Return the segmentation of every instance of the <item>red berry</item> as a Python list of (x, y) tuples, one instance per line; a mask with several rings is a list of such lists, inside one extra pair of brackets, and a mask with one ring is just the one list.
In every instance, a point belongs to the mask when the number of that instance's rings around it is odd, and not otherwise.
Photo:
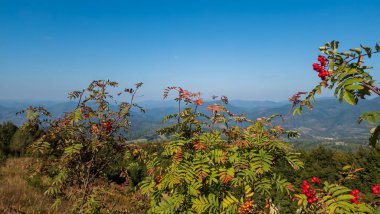
[(355, 195), (354, 196), (360, 193), (361, 192), (357, 189), (355, 189), (351, 191), (351, 195)]
[(377, 195), (378, 194), (379, 194), (380, 189), (380, 185), (376, 184), (378, 185), (373, 186), (372, 189), (373, 193)]
[(353, 198), (349, 200), (352, 201), (350, 202), (357, 204), (359, 203), (359, 200), (355, 198)]
[(313, 70), (319, 71), (318, 70), (322, 67), (317, 63), (315, 63), (311, 66), (313, 66)]
[(319, 178), (314, 176), (313, 178), (312, 176), (312, 182), (315, 183), (320, 183), (320, 179)]
[(308, 198), (307, 200), (309, 204), (310, 202), (310, 204), (313, 203), (313, 199), (312, 198)]
[(321, 55), (318, 56), (318, 61), (325, 60), (325, 57)]

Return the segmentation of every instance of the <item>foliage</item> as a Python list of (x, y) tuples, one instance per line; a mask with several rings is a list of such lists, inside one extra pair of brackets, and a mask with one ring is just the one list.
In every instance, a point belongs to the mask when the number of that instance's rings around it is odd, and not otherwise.
[[(41, 126), (42, 125), (49, 124), (46, 133), (33, 143), (30, 148), (34, 155), (39, 158), (34, 165), (38, 174), (47, 175), (49, 179), (49, 186), (44, 194), (57, 198), (53, 206), (58, 206), (63, 199), (73, 201), (73, 212), (88, 213), (98, 212), (107, 205), (104, 201), (105, 196), (114, 194), (108, 180), (107, 172), (112, 171), (117, 157), (127, 151), (125, 142), (124, 132), (128, 130), (130, 123), (129, 118), (131, 108), (136, 107), (143, 111), (144, 110), (133, 102), (137, 91), (143, 83), (137, 83), (135, 88), (128, 88), (117, 94), (121, 100), (124, 93), (131, 95), (129, 102), (118, 102), (107, 88), (119, 86), (116, 82), (100, 80), (92, 82), (86, 90), (69, 92), (69, 98), (78, 100), (77, 108), (70, 112), (66, 112), (64, 116), (56, 119), (41, 119), (40, 115), (51, 116), (48, 112), (41, 108), (32, 108), (27, 109), (28, 124)], [(127, 175), (126, 168), (119, 167), (119, 173), (126, 181)], [(110, 109), (111, 101), (119, 105), (117, 109)]]
[[(320, 47), (320, 51), (326, 56), (319, 56), (318, 60), (321, 62), (321, 65), (313, 65), (314, 70), (320, 71), (322, 69), (326, 74), (320, 78), (323, 81), (308, 93), (303, 92), (299, 92), (290, 99), (294, 103), (293, 107), (297, 106), (293, 112), (293, 115), (297, 113), (301, 114), (303, 106), (307, 106), (310, 110), (312, 107), (312, 103), (315, 102), (315, 95), (321, 93), (322, 87), (326, 87), (331, 90), (334, 90), (334, 96), (337, 97), (340, 102), (344, 101), (352, 105), (356, 105), (360, 99), (364, 99), (372, 94), (380, 95), (380, 88), (376, 86), (372, 76), (368, 71), (372, 67), (364, 64), (364, 57), (372, 58), (372, 55), (380, 52), (380, 45), (376, 44), (374, 48), (363, 46), (359, 48), (353, 48), (346, 52), (338, 52), (339, 41), (333, 41)], [(375, 112), (365, 112), (358, 120), (358, 122), (365, 120), (373, 124), (380, 122), (380, 111)], [(374, 146), (380, 139), (380, 126), (378, 125), (371, 130), (370, 145)], [(300, 100), (300, 98), (303, 94), (307, 94), (304, 100)]]
[[(376, 213), (380, 212), (380, 199), (373, 199), (370, 201), (366, 201), (362, 197), (362, 193), (357, 189), (352, 190), (342, 185), (347, 180), (357, 179), (355, 173), (363, 169), (356, 169), (352, 166), (348, 165), (343, 168), (342, 173), (345, 176), (337, 182), (339, 183), (332, 184), (326, 181), (321, 186), (319, 177), (314, 177), (309, 184), (307, 180), (303, 181), (302, 194), (296, 194), (295, 198), (298, 202), (299, 210), (298, 208), (297, 213), (368, 213)], [(374, 191), (376, 197), (379, 192)]]
[(12, 137), (9, 146), (9, 153), (13, 155), (18, 156), (25, 155), (27, 152), (27, 148), (37, 139), (43, 134), (43, 130), (42, 130), (36, 125), (28, 124), (24, 124), (23, 126), (18, 129), (17, 130)]
[(14, 123), (8, 122), (6, 123), (0, 124), (0, 153), (1, 153), (5, 156), (9, 154), (9, 145), (11, 141), (13, 136), (16, 132), (18, 129), (18, 127), (13, 124)]
[[(279, 126), (273, 126), (270, 122), (272, 118), (260, 118), (254, 122), (240, 115), (235, 115), (227, 109), (228, 100), (225, 96), (221, 97), (221, 104), (208, 105), (206, 109), (211, 111), (212, 115), (203, 115), (198, 112), (203, 103), (199, 93), (191, 93), (181, 88), (171, 87), (165, 92), (165, 98), (170, 90), (178, 90), (179, 94), (175, 99), (179, 104), (179, 112), (166, 118), (175, 120), (177, 122), (161, 132), (171, 133), (175, 132), (171, 141), (164, 145), (163, 156), (169, 159), (169, 164), (164, 166), (158, 160), (158, 154), (147, 161), (147, 176), (141, 183), (141, 189), (143, 193), (150, 197), (150, 213), (175, 213), (179, 212), (198, 213), (236, 213), (240, 207), (248, 208), (255, 212), (267, 212), (277, 210), (272, 198), (275, 192), (282, 192), (289, 195), (292, 190), (292, 185), (281, 175), (273, 172), (275, 167), (280, 163), (284, 162), (296, 169), (300, 169), (303, 165), (298, 156), (287, 143), (280, 140), (278, 136), (289, 133)], [(250, 123), (248, 127), (243, 129), (238, 125), (243, 122)], [(180, 107), (183, 100), (187, 107), (181, 111)], [(247, 203), (252, 199), (255, 205)], [(234, 121), (237, 125), (230, 125)]]
[[(364, 99), (374, 93), (380, 96), (380, 89), (374, 84), (375, 82), (367, 70), (372, 67), (364, 65), (364, 57), (370, 58), (374, 54), (380, 52), (380, 46), (376, 43), (374, 51), (369, 47), (364, 46), (352, 49), (348, 52), (337, 52), (339, 42), (333, 41), (319, 48), (327, 57), (319, 55), (318, 60), (321, 64), (313, 63), (313, 69), (318, 72), (321, 79), (321, 83), (308, 93), (304, 92), (299, 92), (289, 99), (293, 102), (294, 111), (293, 115), (297, 113), (301, 116), (302, 107), (307, 106), (310, 110), (312, 107), (312, 102), (316, 102), (314, 96), (321, 93), (321, 87), (327, 87), (331, 90), (334, 89), (334, 95), (340, 102), (344, 101), (352, 105), (356, 105), (360, 99)], [(346, 166), (342, 170), (352, 170), (346, 173), (344, 178), (332, 184), (325, 181), (323, 189), (310, 189), (310, 186), (306, 180), (303, 181), (302, 194), (296, 195), (299, 207), (298, 212), (315, 213), (378, 213), (380, 210), (377, 200), (372, 200), (366, 203), (359, 202), (360, 196), (360, 191), (356, 189), (351, 191), (350, 189), (342, 185), (345, 180), (355, 178), (354, 173), (364, 169), (355, 169), (351, 166)], [(372, 124), (375, 124), (380, 121), (380, 112), (365, 112), (358, 120), (359, 123), (365, 120)], [(380, 139), (380, 125), (371, 130), (370, 145), (374, 148)], [(307, 94), (304, 100), (300, 99), (303, 94)], [(379, 192), (374, 191), (375, 194)]]
[[(108, 89), (118, 87), (116, 82), (99, 80), (91, 83), (86, 89), (69, 93), (69, 98), (78, 100), (77, 108), (61, 117), (54, 118), (42, 107), (31, 107), (20, 113), (26, 113), (28, 122), (15, 132), (8, 144), (2, 143), (2, 150), (24, 155), (27, 146), (35, 157), (31, 165), (34, 171), (29, 179), (30, 184), (45, 190), (45, 195), (56, 199), (53, 208), (68, 202), (73, 205), (71, 212), (82, 213), (116, 212), (117, 203), (123, 200), (128, 187), (139, 187), (134, 195), (136, 206), (149, 209), (149, 213), (268, 213), (291, 212), (305, 213), (380, 213), (378, 194), (380, 190), (379, 179), (379, 148), (377, 144), (380, 135), (379, 112), (365, 112), (357, 122), (367, 121), (376, 126), (372, 131), (370, 150), (361, 148), (356, 154), (336, 153), (320, 147), (310, 152), (296, 151), (284, 139), (298, 136), (298, 132), (285, 130), (281, 125), (274, 125), (274, 121), (285, 121), (281, 114), (250, 120), (243, 114), (235, 114), (228, 110), (229, 98), (213, 96), (215, 103), (205, 106), (200, 92), (192, 93), (180, 87), (169, 87), (163, 92), (166, 99), (173, 92), (177, 93), (174, 99), (178, 104), (178, 111), (162, 119), (168, 126), (159, 130), (160, 134), (171, 136), (171, 140), (163, 144), (139, 145), (126, 144), (126, 135), (131, 125), (130, 117), (132, 108), (144, 109), (134, 103), (136, 92), (143, 84), (139, 83), (133, 88), (125, 89), (117, 95), (129, 94), (129, 102), (119, 102)], [(326, 55), (318, 57), (319, 63), (312, 64), (322, 81), (309, 93), (299, 92), (289, 99), (295, 108), (293, 114), (301, 114), (303, 106), (312, 107), (315, 94), (321, 93), (322, 87), (328, 87), (340, 101), (354, 105), (374, 93), (380, 95), (380, 89), (367, 71), (370, 67), (364, 65), (363, 59), (380, 51), (380, 46), (376, 44), (374, 50), (365, 46), (345, 52), (337, 52), (339, 42), (332, 41), (319, 49)], [(304, 180), (302, 182), (302, 193), (292, 194), (300, 189), (292, 185), (311, 177), (311, 181)], [(116, 103), (118, 108), (111, 108), (110, 103)], [(292, 204), (288, 199), (297, 200), (297, 204)], [(149, 200), (149, 208), (143, 206)], [(324, 180), (322, 184), (316, 174)], [(12, 135), (6, 134), (6, 140)], [(371, 187), (374, 195), (369, 193)], [(296, 170), (306, 167), (300, 172)]]

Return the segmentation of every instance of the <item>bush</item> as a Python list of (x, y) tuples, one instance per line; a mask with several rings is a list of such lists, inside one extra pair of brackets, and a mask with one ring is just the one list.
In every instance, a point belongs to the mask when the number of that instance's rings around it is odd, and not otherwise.
[[(160, 131), (164, 133), (175, 133), (171, 141), (165, 144), (163, 155), (170, 161), (168, 166), (163, 166), (158, 160), (158, 156), (154, 157), (147, 162), (147, 177), (141, 184), (141, 189), (143, 193), (150, 197), (151, 213), (170, 213), (185, 212), (208, 213), (232, 213), (243, 212), (247, 209), (256, 212), (276, 210), (277, 208), (273, 201), (274, 195), (283, 193), (288, 196), (293, 189), (293, 187), (282, 174), (274, 174), (274, 169), (281, 163), (285, 163), (297, 170), (303, 165), (298, 156), (289, 145), (278, 138), (283, 134), (295, 135), (295, 132), (287, 132), (279, 126), (273, 126), (270, 122), (273, 118), (260, 118), (256, 121), (251, 121), (241, 116), (231, 113), (226, 107), (228, 100), (225, 96), (220, 99), (225, 105), (214, 104), (206, 108), (212, 112), (211, 116), (205, 115), (196, 111), (202, 108), (202, 100), (197, 93), (191, 93), (178, 87), (179, 96), (174, 99), (179, 103), (184, 102), (187, 107), (174, 115), (170, 115), (166, 118), (176, 120), (175, 124)], [(244, 129), (236, 125), (231, 127), (232, 120), (236, 123), (244, 122), (251, 125)]]

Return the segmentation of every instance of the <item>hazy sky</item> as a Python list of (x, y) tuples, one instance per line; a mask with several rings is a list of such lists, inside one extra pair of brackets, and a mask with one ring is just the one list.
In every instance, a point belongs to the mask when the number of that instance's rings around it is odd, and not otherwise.
[[(318, 47), (331, 40), (340, 40), (343, 49), (359, 46), (360, 43), (372, 45), (380, 39), (380, 0), (293, 1), (215, 0), (206, 1), (184, 0), (163, 1), (159, 0), (146, 1), (140, 0), (128, 1), (64, 0), (60, 1), (16, 0), (0, 0), (0, 99), (13, 99), (65, 100), (67, 91), (85, 88), (93, 79), (110, 79), (118, 82), (124, 87), (140, 81), (144, 83), (142, 99), (161, 99), (163, 89), (167, 86), (182, 86), (193, 91), (202, 91), (207, 96), (214, 94), (224, 94), (233, 99), (284, 100), (297, 91), (310, 89), (319, 81), (311, 66), (319, 54)], [(376, 56), (372, 63), (375, 67), (375, 77), (380, 77), (380, 56)]]

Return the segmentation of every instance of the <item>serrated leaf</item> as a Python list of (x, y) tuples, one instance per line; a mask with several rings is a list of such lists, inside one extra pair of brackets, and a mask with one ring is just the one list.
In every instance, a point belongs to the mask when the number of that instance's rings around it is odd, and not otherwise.
[(373, 213), (374, 213), (374, 208), (365, 204), (360, 203), (358, 206), (358, 211), (362, 212)]
[[(339, 200), (344, 201), (349, 200), (353, 198), (354, 198), (354, 196), (346, 194), (347, 195), (340, 195), (336, 198)], [(340, 193), (344, 190), (339, 190), (339, 194)]]
[(361, 115), (358, 120), (358, 123), (361, 123), (362, 121), (366, 121), (370, 123), (370, 124), (374, 124), (379, 121), (380, 121), (380, 111), (375, 111), (371, 112), (366, 112)]
[(344, 193), (350, 192), (350, 190), (345, 188), (343, 189), (341, 189), (334, 192), (332, 196), (335, 197), (340, 195)]
[(349, 91), (356, 90), (360, 90), (365, 88), (361, 85), (349, 85), (344, 88), (347, 90), (351, 90)]
[(349, 91), (344, 91), (343, 93), (343, 97), (345, 101), (351, 105), (356, 105), (357, 102), (355, 98), (352, 93), (348, 92)]
[(354, 83), (358, 83), (363, 81), (363, 79), (361, 78), (349, 78), (351, 79), (347, 79), (342, 82), (343, 85), (350, 85)]

